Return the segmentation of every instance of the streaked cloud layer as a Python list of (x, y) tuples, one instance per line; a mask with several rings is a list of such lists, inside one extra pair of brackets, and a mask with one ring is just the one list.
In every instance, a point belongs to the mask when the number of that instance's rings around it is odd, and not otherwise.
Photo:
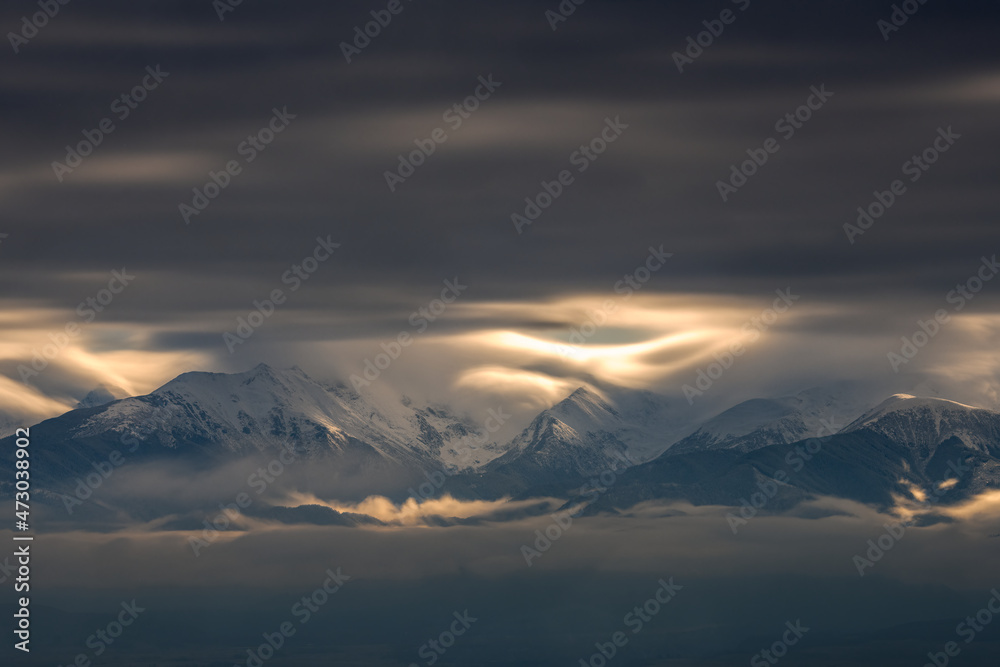
[[(243, 6), (221, 23), (208, 5), (67, 7), (0, 75), (5, 95), (0, 197), (8, 214), (0, 254), (0, 279), (5, 285), (0, 362), (2, 409), (22, 416), (56, 414), (102, 381), (142, 394), (186, 370), (241, 370), (260, 362), (298, 364), (314, 375), (346, 380), (402, 331), (413, 333), (408, 315), (434, 300), (443, 280), (457, 277), (470, 287), (379, 380), (407, 394), (458, 402), (471, 411), (500, 401), (526, 416), (588, 381), (644, 386), (674, 395), (720, 352), (745, 339), (744, 324), (770, 306), (776, 289), (791, 289), (802, 298), (752, 343), (704, 403), (707, 411), (740, 399), (848, 377), (890, 391), (928, 392), (996, 407), (999, 283), (990, 283), (897, 375), (884, 357), (945, 304), (945, 296), (1000, 248), (993, 167), (1000, 70), (990, 28), (996, 8), (928, 5), (886, 44), (875, 25), (885, 9), (858, 1), (839, 4), (836, 12), (791, 2), (752, 9), (681, 76), (671, 56), (712, 12), (698, 3), (588, 3), (554, 33), (536, 3), (434, 5), (404, 14), (350, 65), (337, 47), (371, 8), (359, 3)], [(963, 138), (866, 233), (850, 245), (842, 228), (899, 174), (900, 165), (951, 125)], [(835, 95), (727, 204), (720, 201), (715, 185), (821, 83)], [(343, 246), (232, 356), (221, 341), (314, 245), (328, 235)], [(102, 288), (110, 271), (124, 267), (139, 277), (70, 343), (27, 388), (16, 368), (75, 316), (76, 305)], [(610, 118), (620, 117), (630, 127), (520, 236), (509, 221)], [(50, 167), (109, 113), (109, 105), (158, 63), (171, 75), (60, 184)], [(236, 147), (284, 106), (298, 117), (187, 226), (177, 208), (238, 154)], [(473, 93), (479, 76), (491, 75), (503, 83), (395, 193), (387, 189), (383, 173), (444, 123), (443, 112)], [(661, 244), (673, 257), (627, 301), (613, 287)], [(608, 298), (621, 306), (571, 355), (561, 347)], [(952, 35), (960, 31), (976, 49), (954, 49)], [(10, 6), (0, 24), (17, 25), (21, 10)]]

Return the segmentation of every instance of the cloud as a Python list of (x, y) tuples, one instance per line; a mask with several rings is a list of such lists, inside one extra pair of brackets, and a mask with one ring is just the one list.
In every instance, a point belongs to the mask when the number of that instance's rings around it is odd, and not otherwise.
[[(971, 323), (994, 310), (1000, 295), (991, 287), (897, 377), (883, 357), (999, 240), (990, 171), (996, 140), (996, 64), (991, 50), (953, 49), (953, 39), (985, 44), (994, 7), (926, 8), (887, 49), (874, 25), (882, 10), (857, 1), (820, 15), (789, 1), (771, 16), (750, 11), (687, 74), (677, 74), (670, 56), (707, 17), (696, 3), (664, 7), (641, 3), (588, 6), (556, 33), (530, 4), (408, 13), (350, 66), (337, 46), (367, 14), (339, 4), (286, 10), (242, 5), (232, 19), (219, 23), (211, 8), (141, 8), (127, 3), (81, 8), (54, 18), (0, 81), (19, 100), (4, 135), (11, 149), (0, 157), (0, 186), (9, 220), (0, 254), (0, 279), (10, 286), (4, 311), (24, 314), (2, 320), (1, 371), (9, 379), (31, 345), (88, 292), (80, 286), (113, 267), (128, 266), (144, 278), (49, 370), (45, 396), (64, 405), (101, 380), (145, 392), (184, 370), (243, 370), (259, 362), (297, 364), (323, 379), (349, 377), (388, 339), (409, 328), (408, 315), (431, 300), (443, 279), (459, 275), (471, 290), (386, 373), (383, 381), (412, 396), (453, 403), (472, 413), (502, 402), (518, 407), (520, 421), (592, 378), (675, 393), (739, 335), (739, 326), (789, 285), (804, 299), (746, 354), (705, 399), (715, 410), (745, 398), (848, 377), (898, 392), (923, 387), (975, 404), (996, 403), (996, 371), (989, 355), (993, 325)], [(280, 276), (328, 233), (343, 242), (343, 252), (325, 266), (234, 356), (225, 351), (220, 336), (281, 283)], [(172, 74), (63, 184), (57, 183), (48, 165), (155, 62)], [(842, 227), (900, 172), (900, 165), (950, 123), (964, 138), (852, 247)], [(184, 226), (176, 208), (281, 106), (299, 116), (193, 223)], [(727, 204), (720, 201), (715, 185), (820, 83), (836, 94)], [(509, 218), (558, 173), (610, 115), (631, 126), (522, 236), (515, 232)], [(552, 351), (610, 295), (617, 280), (640, 263), (651, 243), (675, 253), (666, 267), (571, 359)], [(383, 172), (443, 122), (442, 112), (471, 93), (478, 77), (491, 74), (504, 83), (395, 194), (387, 190)]]
[(488, 520), (499, 512), (514, 513), (541, 505), (551, 510), (558, 509), (559, 500), (551, 499), (533, 499), (513, 501), (509, 498), (487, 501), (459, 501), (447, 493), (439, 497), (422, 500), (411, 498), (400, 504), (382, 496), (370, 496), (358, 503), (345, 503), (322, 500), (311, 493), (294, 492), (281, 502), (283, 507), (299, 507), (305, 505), (320, 505), (342, 513), (363, 514), (387, 523), (403, 526), (428, 525), (430, 521), (479, 518)]
[[(551, 574), (561, 572), (663, 573), (667, 563), (670, 574), (679, 578), (722, 577), (738, 571), (742, 577), (858, 577), (855, 559), (898, 518), (849, 501), (822, 498), (804, 505), (790, 515), (755, 516), (734, 536), (726, 518), (732, 508), (653, 503), (643, 504), (622, 515), (575, 518), (546, 549), (536, 545), (539, 533), (555, 522), (549, 514), (468, 525), (427, 525), (412, 508), (373, 499), (339, 508), (361, 510), (399, 521), (403, 526), (363, 528), (297, 526), (251, 521), (252, 530), (219, 533), (200, 557), (194, 556), (188, 540), (204, 537), (201, 531), (151, 531), (142, 527), (106, 534), (61, 532), (48, 535), (50, 546), (40, 557), (55, 587), (99, 587), (113, 581), (117, 586), (258, 586), (277, 587), (306, 585), (312, 572), (327, 566), (333, 553), (345, 571), (367, 579), (426, 579), (468, 572), (484, 578), (511, 575), (527, 570), (523, 545), (540, 551), (530, 570)], [(961, 589), (990, 588), (999, 544), (988, 537), (997, 512), (996, 498), (987, 495), (943, 512), (955, 520), (921, 527), (912, 524), (868, 573), (912, 584), (946, 585)], [(496, 512), (497, 507), (442, 499), (422, 506), (426, 518), (440, 510), (442, 518)], [(278, 565), (296, 562), (295, 569)]]

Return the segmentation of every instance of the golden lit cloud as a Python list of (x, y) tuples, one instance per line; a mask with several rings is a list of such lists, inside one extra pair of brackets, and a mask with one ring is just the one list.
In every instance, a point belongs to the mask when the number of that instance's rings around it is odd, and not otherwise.
[[(52, 417), (72, 409), (83, 394), (101, 383), (118, 387), (130, 395), (145, 395), (184, 371), (211, 367), (212, 356), (200, 351), (155, 349), (152, 335), (163, 331), (162, 327), (124, 323), (86, 322), (71, 311), (37, 308), (19, 310), (1, 311), (0, 320), (0, 358), (7, 361), (9, 375), (0, 377), (0, 402), (5, 410), (19, 417), (39, 420)], [(78, 325), (72, 336), (67, 330), (67, 323)], [(38, 387), (46, 387), (45, 394)]]
[(382, 496), (371, 496), (358, 503), (339, 503), (322, 500), (311, 494), (300, 493), (296, 492), (289, 495), (286, 501), (288, 506), (295, 507), (306, 505), (320, 505), (342, 513), (364, 514), (384, 522), (404, 526), (416, 526), (427, 525), (427, 520), (436, 517), (457, 518), (461, 519), (486, 516), (498, 510), (517, 510), (536, 505), (542, 500), (555, 506), (562, 503), (557, 500), (539, 499), (516, 501), (505, 498), (492, 501), (468, 501), (456, 499), (449, 494), (434, 498), (419, 501), (411, 497), (401, 504), (397, 504)]

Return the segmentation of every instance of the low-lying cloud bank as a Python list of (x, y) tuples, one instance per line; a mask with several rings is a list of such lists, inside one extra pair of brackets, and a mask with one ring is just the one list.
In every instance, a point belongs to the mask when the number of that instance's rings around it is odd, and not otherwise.
[(508, 503), (463, 502), (448, 498), (399, 506), (375, 497), (358, 504), (338, 506), (344, 511), (367, 512), (395, 525), (370, 525), (365, 527), (294, 525), (244, 516), (232, 522), (231, 530), (160, 530), (153, 524), (141, 524), (108, 533), (73, 531), (45, 535), (46, 549), (37, 555), (53, 588), (99, 588), (103, 586), (224, 586), (277, 587), (301, 585), (333, 561), (362, 578), (409, 579), (465, 574), (484, 577), (499, 577), (529, 570), (534, 573), (579, 571), (657, 574), (667, 568), (676, 576), (749, 576), (790, 575), (842, 577), (887, 577), (907, 582), (970, 588), (993, 585), (1000, 542), (995, 523), (1000, 513), (1000, 493), (988, 493), (957, 506), (926, 511), (919, 521), (908, 521), (897, 513), (882, 514), (859, 503), (823, 497), (785, 514), (752, 516), (734, 534), (731, 517), (738, 509), (680, 503), (645, 503), (620, 516), (575, 517), (548, 501)]

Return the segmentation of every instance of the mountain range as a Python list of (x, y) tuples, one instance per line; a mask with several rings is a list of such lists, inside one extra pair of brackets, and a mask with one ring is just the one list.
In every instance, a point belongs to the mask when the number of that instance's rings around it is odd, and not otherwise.
[[(951, 503), (1000, 485), (1000, 413), (943, 399), (897, 394), (873, 406), (851, 390), (816, 388), (791, 396), (751, 399), (695, 424), (685, 403), (647, 391), (585, 385), (539, 414), (509, 442), (494, 442), (483, 428), (441, 406), (423, 405), (375, 389), (362, 393), (346, 385), (318, 382), (296, 367), (280, 371), (263, 364), (242, 374), (186, 372), (146, 396), (116, 398), (112, 388), (100, 388), (81, 401), (79, 408), (31, 427), (34, 486), (60, 494), (118, 452), (127, 465), (167, 460), (207, 469), (254, 456), (273, 456), (290, 445), (314, 466), (328, 466), (361, 483), (367, 492), (402, 499), (408, 489), (441, 471), (449, 478), (441, 492), (469, 498), (551, 495), (569, 497), (595, 475), (614, 478), (588, 511), (618, 511), (652, 499), (683, 499), (698, 504), (739, 504), (763, 487), (776, 488), (771, 507), (786, 507), (816, 495), (831, 495), (885, 506), (901, 497), (928, 498)], [(4, 441), (3, 458), (13, 467), (13, 437)], [(7, 496), (13, 491), (7, 481), (0, 489)], [(382, 488), (386, 479), (394, 479), (393, 488)]]

